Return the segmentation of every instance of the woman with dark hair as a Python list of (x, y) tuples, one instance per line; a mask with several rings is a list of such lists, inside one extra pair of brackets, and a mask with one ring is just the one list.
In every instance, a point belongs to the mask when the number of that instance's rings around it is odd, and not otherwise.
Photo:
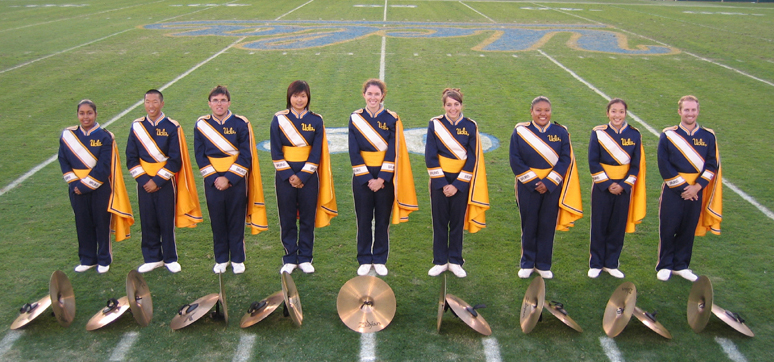
[(275, 170), (275, 186), (281, 230), (281, 238), (285, 251), (281, 272), (291, 273), (297, 266), (305, 273), (313, 273), (315, 270), (312, 264), (313, 258), (314, 228), (329, 225), (329, 220), (337, 215), (327, 143), (322, 116), (308, 110), (311, 99), (310, 88), (306, 81), (298, 80), (290, 84), (287, 91), (286, 102), (287, 109), (275, 113), (270, 126), (271, 153)]
[(626, 102), (617, 97), (608, 102), (606, 113), (610, 123), (595, 127), (591, 133), (588, 154), (589, 167), (594, 184), (592, 188), (592, 209), (590, 235), (590, 256), (588, 277), (597, 278), (602, 270), (616, 278), (624, 278), (624, 274), (618, 269), (620, 256), (624, 241), (625, 232), (635, 232), (635, 226), (645, 217), (645, 162), (640, 132), (626, 123), (626, 117), (628, 108)]
[(489, 207), (489, 202), (484, 161), (477, 123), (462, 114), (462, 94), (459, 89), (446, 88), (443, 92), (442, 100), (445, 113), (432, 119), (428, 126), (425, 153), (426, 166), (430, 177), (430, 189), (433, 224), (433, 266), (427, 273), (431, 276), (436, 276), (447, 270), (461, 278), (468, 274), (462, 267), (464, 261), (462, 254), (463, 229), (473, 233), (485, 227), (485, 212)]
[[(366, 275), (372, 266), (377, 274), (382, 276), (387, 275), (388, 271), (385, 265), (389, 254), (389, 226), (391, 213), (393, 224), (408, 221), (409, 213), (418, 209), (412, 173), (404, 138), (402, 122), (397, 114), (384, 108), (382, 103), (386, 94), (386, 84), (378, 79), (370, 79), (363, 84), (363, 96), (367, 107), (355, 111), (350, 115), (349, 130), (349, 152), (353, 173), (352, 186), (357, 222), (357, 259), (360, 265), (357, 271), (357, 275)], [(372, 234), (372, 221), (374, 225)]]
[(512, 134), (510, 146), (510, 164), (515, 177), (516, 198), (521, 218), (522, 244), (519, 278), (528, 278), (535, 269), (545, 280), (554, 277), (551, 268), (555, 230), (567, 231), (582, 214), (579, 183), (575, 161), (567, 128), (556, 123), (551, 124), (552, 109), (550, 99), (540, 96), (532, 101), (530, 109), (532, 121), (517, 124)]
[(110, 243), (111, 229), (115, 232), (117, 242), (130, 237), (129, 228), (134, 222), (127, 192), (124, 183), (118, 151), (113, 134), (105, 130), (96, 122), (97, 108), (93, 101), (85, 99), (77, 104), (77, 114), (80, 125), (66, 128), (61, 134), (58, 158), (64, 179), (69, 185), (69, 196), (74, 213), (79, 246), (79, 254), (80, 264), (74, 268), (76, 272), (83, 272), (97, 265), (98, 273), (106, 273), (112, 261), (112, 249)]

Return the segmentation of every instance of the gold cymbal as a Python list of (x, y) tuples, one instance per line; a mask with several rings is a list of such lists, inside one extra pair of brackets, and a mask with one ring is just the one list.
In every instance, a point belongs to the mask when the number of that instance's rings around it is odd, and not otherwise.
[(609, 300), (606, 307), (603, 319), (603, 328), (608, 336), (612, 338), (618, 335), (627, 325), (633, 313), (636, 303), (636, 298), (637, 294), (635, 285), (631, 282), (624, 282), (614, 291)]
[(701, 332), (706, 326), (710, 317), (713, 304), (713, 290), (711, 282), (706, 276), (700, 276), (693, 284), (688, 298), (687, 309), (687, 315), (688, 323), (693, 330), (697, 333)]
[(226, 301), (225, 286), (222, 279), (223, 273), (219, 273), (218, 276), (220, 289), (219, 294), (219, 302), (222, 309), (222, 315), (227, 325), (228, 323), (228, 310)]
[(47, 310), (50, 305), (51, 307), (51, 300), (50, 295), (47, 295), (36, 302), (25, 304), (20, 310), (20, 314), (15, 321), (11, 325), (10, 329), (14, 330), (22, 327), (29, 323), (40, 315)]
[(451, 294), (446, 294), (446, 302), (455, 314), (458, 317), (462, 320), (469, 326), (478, 332), (487, 336), (492, 334), (490, 327), (481, 314), (475, 310), (480, 306), (472, 307), (461, 299)]
[(633, 313), (633, 315), (645, 325), (652, 330), (662, 336), (668, 339), (672, 339), (672, 335), (661, 323), (657, 321), (655, 317), (655, 313), (650, 313), (646, 312), (640, 308), (635, 306)]
[(556, 317), (565, 324), (575, 330), (579, 332), (583, 332), (582, 328), (572, 319), (568, 315), (567, 311), (563, 308), (563, 304), (558, 302), (547, 302), (547, 309)]
[(71, 283), (65, 274), (61, 271), (58, 270), (52, 273), (49, 286), (49, 292), (55, 316), (60, 325), (67, 327), (71, 324), (74, 319), (76, 309), (74, 293)]
[(365, 275), (352, 278), (343, 285), (338, 293), (337, 302), (338, 315), (344, 324), (354, 331), (362, 333), (377, 332), (387, 327), (394, 317), (396, 309), (396, 299), (393, 291), (386, 282), (377, 277)]
[(285, 305), (291, 318), (296, 325), (301, 326), (303, 321), (303, 313), (299, 293), (291, 276), (289, 273), (283, 272), (281, 276)]
[(731, 312), (713, 304), (711, 309), (712, 313), (722, 320), (727, 324), (739, 332), (749, 337), (754, 337), (754, 333), (750, 329), (744, 322), (746, 321), (743, 319), (736, 313)]
[(540, 276), (536, 276), (531, 282), (526, 292), (522, 303), (520, 317), (520, 324), (522, 329), (525, 334), (531, 332), (539, 321), (544, 306), (545, 296), (545, 280)]
[(142, 276), (138, 271), (133, 269), (128, 273), (126, 281), (126, 290), (132, 314), (137, 323), (144, 327), (149, 325), (153, 315), (153, 311), (152, 298), (149, 289)]
[(284, 301), (284, 295), (283, 291), (279, 291), (260, 301), (252, 303), (248, 311), (241, 320), (240, 325), (241, 328), (247, 328), (259, 322), (264, 319), (278, 308)]
[(178, 312), (172, 320), (170, 325), (173, 330), (178, 330), (191, 324), (205, 315), (219, 302), (219, 294), (213, 293), (198, 299), (191, 304), (187, 304), (181, 307)]
[(98, 329), (116, 320), (130, 308), (127, 295), (117, 300), (113, 298), (109, 299), (106, 306), (95, 314), (88, 322), (86, 326), (86, 330), (91, 331)]
[(446, 308), (446, 304), (447, 278), (447, 273), (442, 273), (441, 280), (441, 285), (439, 299), (439, 303), (437, 315), (437, 332), (440, 332), (440, 328), (442, 323), (442, 318)]

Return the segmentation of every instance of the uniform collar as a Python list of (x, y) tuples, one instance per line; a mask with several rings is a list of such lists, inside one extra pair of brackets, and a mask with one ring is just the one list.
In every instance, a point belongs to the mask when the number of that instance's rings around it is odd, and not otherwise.
[(628, 124), (625, 120), (620, 129), (621, 130), (616, 130), (616, 128), (610, 123), (608, 124), (609, 128), (610, 129), (617, 134), (621, 134), (628, 126)]
[(229, 119), (232, 116), (232, 112), (229, 110), (225, 117), (222, 120), (217, 118), (213, 113), (212, 115), (212, 119), (216, 121), (217, 123), (221, 125), (225, 123), (225, 121)]
[(79, 125), (79, 130), (81, 131), (83, 135), (88, 136), (89, 136), (96, 131), (96, 130), (100, 128), (100, 124), (96, 122), (95, 122), (94, 126), (89, 130), (88, 131), (84, 130), (82, 126)]
[(693, 137), (700, 128), (699, 124), (697, 123), (695, 123), (693, 130), (690, 131), (681, 124), (683, 123), (679, 123), (679, 128), (683, 130), (686, 134)]
[(146, 114), (146, 120), (154, 126), (158, 126), (159, 123), (165, 118), (166, 118), (165, 114), (162, 112), (157, 120), (151, 120)]
[(380, 105), (379, 109), (376, 112), (372, 113), (371, 113), (366, 106), (364, 109), (364, 111), (368, 113), (371, 118), (375, 118), (376, 117), (384, 111), (384, 107)]
[(533, 121), (531, 121), (532, 125), (541, 133), (545, 133), (551, 126), (551, 122), (549, 121), (546, 126), (542, 128)]
[(445, 119), (451, 124), (455, 126), (464, 118), (464, 116), (461, 112), (460, 115), (457, 120), (450, 120), (446, 114), (444, 114), (444, 119)]
[(297, 119), (301, 119), (302, 117), (308, 113), (308, 109), (305, 108), (303, 112), (302, 113), (298, 113), (291, 107), (290, 109), (289, 107), (290, 112), (295, 115)]

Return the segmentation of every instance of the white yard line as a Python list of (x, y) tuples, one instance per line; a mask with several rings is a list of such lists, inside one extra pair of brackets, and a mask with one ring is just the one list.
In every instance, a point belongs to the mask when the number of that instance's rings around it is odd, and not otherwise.
[(606, 355), (611, 362), (625, 362), (621, 353), (618, 349), (613, 339), (605, 336), (603, 337), (599, 337), (600, 343)]
[(256, 340), (256, 336), (252, 334), (241, 334), (239, 345), (237, 351), (233, 357), (232, 362), (243, 362), (250, 361), (253, 348)]
[(128, 352), (139, 337), (139, 333), (135, 331), (125, 333), (119, 343), (114, 349), (108, 361), (124, 361)]
[(376, 337), (375, 339), (376, 332), (370, 333), (361, 333), (360, 344), (360, 353), (359, 357), (361, 362), (371, 362), (376, 361)]
[(487, 362), (501, 362), (500, 350), (499, 345), (496, 338), (492, 337), (482, 338), (482, 344), (484, 348), (485, 357)]
[(288, 15), (297, 10), (314, 1), (315, 0), (310, 0), (305, 3), (297, 7), (282, 15), (274, 19), (275, 21), (278, 20), (279, 20), (287, 15)]
[(459, 3), (467, 7), (488, 20), (493, 23), (496, 23), (496, 21), (482, 13), (470, 6), (461, 1), (459, 1)]
[[(18, 178), (0, 190), (0, 197), (17, 186), (46, 166), (57, 160), (57, 153), (44, 162), (34, 167), (29, 171)], [(245, 39), (247, 37), (242, 37), (217, 53), (196, 65), (158, 89), (162, 91), (174, 84), (200, 67), (204, 65)], [(106, 127), (119, 119), (144, 103), (142, 99), (112, 118), (100, 126)]]
[[(709, 59), (699, 55), (683, 50), (681, 52), (696, 58), (737, 73), (763, 83), (774, 87), (774, 82), (763, 79), (750, 74), (743, 71)], [(595, 20), (589, 19), (579, 15), (559, 10), (560, 9), (552, 9), (561, 13), (579, 18), (587, 21), (602, 25), (606, 25), (619, 30), (668, 47), (678, 48), (666, 43), (620, 28), (613, 25), (603, 23)], [(538, 5), (536, 2), (532, 4)]]
[(17, 339), (18, 340), (24, 333), (24, 331), (13, 330), (9, 330), (6, 334), (4, 338), (0, 342), (0, 358), (2, 358), (11, 348)]
[[(736, 193), (746, 201), (747, 201), (769, 218), (774, 220), (774, 213), (766, 207), (740, 189), (724, 177), (722, 180), (723, 185), (727, 187)], [(589, 88), (607, 100), (612, 98), (587, 81), (579, 76), (573, 71), (566, 67), (555, 59), (538, 48), (538, 52), (558, 66), (570, 74)], [(657, 131), (643, 120), (631, 113), (628, 113), (631, 117), (656, 137), (660, 137), (660, 132)]]
[(718, 343), (729, 358), (730, 359), (735, 362), (747, 362), (746, 358), (740, 353), (736, 346), (731, 340), (724, 338), (719, 337), (715, 337), (715, 341)]

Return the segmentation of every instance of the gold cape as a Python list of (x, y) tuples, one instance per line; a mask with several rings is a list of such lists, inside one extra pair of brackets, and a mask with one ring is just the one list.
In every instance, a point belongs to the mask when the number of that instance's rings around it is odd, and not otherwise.
[(476, 142), (477, 146), (476, 153), (476, 160), (472, 178), (470, 182), (467, 210), (464, 221), (464, 229), (471, 233), (475, 233), (486, 227), (485, 213), (490, 207), (489, 200), (487, 179), (483, 151), (477, 126), (476, 135)]
[(583, 217), (580, 184), (575, 156), (571, 145), (570, 144), (571, 158), (571, 162), (564, 177), (559, 202), (559, 210), (557, 220), (556, 230), (563, 231), (568, 231), (570, 227), (574, 227), (574, 222)]
[(113, 140), (113, 146), (111, 160), (111, 170), (110, 179), (111, 193), (107, 211), (111, 213), (111, 219), (110, 226), (111, 230), (115, 235), (116, 242), (130, 238), (130, 227), (134, 224), (134, 220), (128, 195), (124, 182), (119, 153), (115, 140)]
[(177, 172), (175, 181), (177, 189), (175, 212), (175, 226), (179, 228), (187, 227), (188, 228), (195, 228), (197, 223), (202, 222), (202, 214), (194, 178), (187, 145), (182, 127), (178, 127), (178, 132), (181, 157), (181, 169)]
[(246, 217), (246, 223), (250, 226), (252, 236), (268, 229), (268, 224), (260, 168), (257, 152), (256, 144), (253, 133), (252, 126), (248, 123), (251, 158), (251, 169), (247, 176), (248, 188), (247, 210)]
[(327, 137), (323, 126), (322, 150), (319, 165), (317, 171), (319, 179), (319, 184), (317, 204), (317, 210), (315, 220), (315, 227), (319, 228), (330, 225), (330, 220), (338, 215), (331, 166)]
[(646, 185), (645, 181), (646, 173), (646, 164), (644, 150), (642, 143), (640, 144), (640, 165), (635, 184), (632, 188), (629, 208), (625, 232), (630, 233), (635, 232), (635, 226), (641, 223), (646, 214)]
[(402, 122), (399, 119), (396, 124), (396, 141), (395, 173), (393, 177), (395, 199), (392, 211), (392, 223), (397, 224), (408, 221), (408, 217), (411, 212), (418, 210), (418, 205), (414, 181), (408, 153), (404, 138)]
[(716, 147), (715, 151), (718, 164), (718, 168), (715, 176), (703, 190), (702, 208), (698, 224), (695, 232), (695, 236), (705, 236), (707, 231), (720, 236), (720, 224), (722, 220), (722, 175), (720, 158), (716, 139)]

